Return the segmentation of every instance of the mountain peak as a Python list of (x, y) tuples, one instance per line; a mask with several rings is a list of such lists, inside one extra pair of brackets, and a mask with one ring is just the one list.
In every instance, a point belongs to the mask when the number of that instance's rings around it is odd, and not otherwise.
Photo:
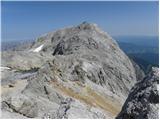
[[(86, 22), (79, 24), (81, 25), (61, 29), (54, 32), (48, 33), (37, 40), (33, 45), (22, 51), (17, 52), (13, 54), (11, 53), (5, 54), (3, 58), (6, 66), (10, 68), (14, 68), (15, 70), (28, 71), (32, 74), (27, 78), (27, 86), (23, 88), (23, 92), (17, 93), (19, 97), (15, 97), (14, 95), (8, 96), (4, 102), (3, 106), (7, 105), (12, 106), (17, 112), (22, 114), (28, 117), (39, 118), (45, 118), (47, 114), (51, 114), (50, 118), (72, 118), (74, 114), (74, 116), (79, 116), (82, 118), (88, 118), (89, 115), (91, 118), (95, 118), (95, 112), (92, 112), (92, 108), (100, 112), (96, 115), (98, 119), (99, 118), (114, 118), (118, 113), (131, 87), (135, 84), (136, 80), (135, 70), (130, 60), (113, 40), (95, 24)], [(17, 100), (19, 104), (14, 104)], [(27, 103), (28, 106), (22, 106)], [(40, 108), (44, 108), (44, 110), (38, 109)], [(39, 96), (38, 98), (34, 96)]]
[(91, 30), (96, 27), (97, 27), (97, 25), (93, 23), (90, 23), (86, 21), (83, 22), (79, 25), (77, 27), (82, 30)]

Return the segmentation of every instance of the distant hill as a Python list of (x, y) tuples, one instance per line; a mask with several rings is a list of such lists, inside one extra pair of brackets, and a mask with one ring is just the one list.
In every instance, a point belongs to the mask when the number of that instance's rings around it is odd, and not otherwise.
[(32, 44), (33, 40), (20, 40), (22, 41), (18, 40), (14, 40), (16, 41), (2, 41), (1, 44), (1, 51), (13, 50), (17, 49), (16, 50), (20, 48), (21, 47), (26, 46)]
[(132, 44), (140, 46), (153, 47), (159, 47), (159, 37), (157, 36), (114, 36), (113, 38), (118, 42), (123, 42)]
[[(152, 66), (154, 66), (158, 67), (159, 66), (158, 59), (157, 57), (158, 57), (158, 54), (148, 54), (150, 55), (142, 54), (128, 54), (129, 57), (135, 61), (146, 74), (151, 70)], [(154, 58), (156, 57), (157, 59), (155, 59), (151, 58), (150, 57), (151, 62), (148, 60), (150, 59), (145, 59), (145, 57), (148, 57), (149, 58), (149, 56), (154, 56)]]
[(129, 53), (153, 53), (157, 54), (159, 51), (158, 47), (148, 46), (143, 45), (139, 45), (131, 43), (122, 42), (118, 42), (120, 47), (121, 48), (122, 48), (124, 52)]
[(116, 40), (118, 43), (121, 49), (132, 59), (146, 72), (144, 73), (148, 73), (148, 71), (150, 71), (152, 66), (159, 66), (159, 50), (158, 37), (117, 37)]

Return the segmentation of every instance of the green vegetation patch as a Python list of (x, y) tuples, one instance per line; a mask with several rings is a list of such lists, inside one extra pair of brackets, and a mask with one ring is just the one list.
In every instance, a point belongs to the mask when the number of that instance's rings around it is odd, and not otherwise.
[(45, 39), (41, 37), (37, 39), (37, 42), (41, 42)]

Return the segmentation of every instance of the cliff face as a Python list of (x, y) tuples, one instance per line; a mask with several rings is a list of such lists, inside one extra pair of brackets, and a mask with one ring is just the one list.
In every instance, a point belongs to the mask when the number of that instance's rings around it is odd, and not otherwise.
[(152, 70), (143, 80), (138, 82), (131, 90), (129, 95), (121, 111), (117, 117), (117, 118), (124, 119), (158, 119), (159, 117), (159, 81), (159, 69), (157, 68), (152, 68)]
[(136, 76), (137, 81), (140, 81), (144, 79), (145, 75), (144, 71), (142, 70), (136, 62), (133, 61), (135, 60), (130, 59), (133, 65), (135, 70)]
[[(3, 53), (2, 58), (3, 64), (11, 69), (6, 71), (14, 72), (16, 69), (22, 73), (31, 72), (35, 69), (34, 73), (22, 79), (25, 81), (20, 89), (18, 90), (13, 87), (7, 88), (5, 85), (4, 91), (12, 89), (11, 92), (2, 93), (2, 110), (7, 114), (12, 111), (24, 117), (45, 118), (114, 118), (119, 112), (128, 94), (130, 89), (136, 83), (136, 76), (134, 67), (129, 59), (118, 46), (116, 42), (106, 33), (101, 30), (96, 24), (83, 23), (74, 27), (66, 28), (46, 34), (37, 39), (35, 43), (28, 47), (24, 50), (11, 52)], [(23, 83), (19, 83), (16, 76), (15, 85)], [(14, 61), (8, 61), (9, 58)], [(23, 77), (19, 77), (20, 81)]]

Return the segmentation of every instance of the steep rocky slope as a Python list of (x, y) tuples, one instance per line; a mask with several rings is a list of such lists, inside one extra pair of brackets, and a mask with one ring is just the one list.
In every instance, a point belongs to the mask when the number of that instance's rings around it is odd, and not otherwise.
[(140, 67), (134, 60), (130, 58), (131, 61), (133, 65), (135, 70), (136, 76), (137, 81), (140, 81), (144, 79), (145, 75), (144, 71), (140, 68)]
[[(128, 94), (130, 89), (136, 83), (136, 72), (130, 60), (121, 50), (115, 41), (106, 33), (101, 30), (96, 24), (84, 23), (77, 26), (66, 28), (46, 34), (38, 38), (31, 46), (26, 48), (25, 50), (5, 52), (2, 53), (2, 65), (10, 68), (9, 70), (5, 70), (1, 73), (12, 71), (14, 73), (31, 73), (35, 69), (34, 74), (27, 75), (25, 78), (19, 77), (9, 81), (15, 81), (12, 87), (4, 84), (2, 91), (2, 114), (4, 118), (9, 113), (13, 116), (17, 116), (13, 113), (19, 114), (18, 118), (21, 116), (32, 118), (114, 118), (119, 112)], [(5, 76), (3, 80), (9, 79)], [(22, 86), (18, 89), (17, 85)], [(25, 81), (20, 83), (19, 81)]]
[(121, 111), (117, 117), (117, 118), (124, 119), (158, 119), (159, 117), (159, 81), (159, 69), (157, 68), (152, 68), (152, 71), (141, 81), (140, 81), (132, 88), (130, 93)]

